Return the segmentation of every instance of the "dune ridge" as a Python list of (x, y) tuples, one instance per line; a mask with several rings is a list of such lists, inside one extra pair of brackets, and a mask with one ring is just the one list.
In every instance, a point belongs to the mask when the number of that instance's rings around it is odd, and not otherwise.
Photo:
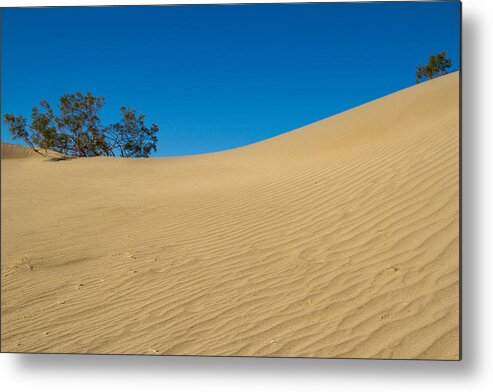
[(65, 155), (51, 150), (39, 149), (37, 152), (30, 148), (24, 146), (3, 142), (1, 144), (1, 159), (15, 159), (36, 158), (40, 159), (43, 158), (55, 160), (67, 159), (69, 157)]
[(38, 156), (41, 156), (31, 149), (23, 146), (2, 142), (1, 145), (1, 159), (15, 159), (30, 158)]
[(186, 157), (145, 159), (89, 158), (55, 162), (38, 159), (2, 159), (2, 321), (1, 342), (3, 351), (58, 352), (309, 357), (459, 359), (459, 74), (454, 73), (390, 95), (294, 131), (238, 149)]

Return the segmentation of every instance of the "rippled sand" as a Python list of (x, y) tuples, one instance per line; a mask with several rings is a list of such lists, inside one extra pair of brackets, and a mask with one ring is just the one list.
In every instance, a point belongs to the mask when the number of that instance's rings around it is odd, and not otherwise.
[(2, 144), (1, 171), (2, 351), (272, 356), (459, 359), (459, 74), (455, 73), (410, 88), (286, 134), (241, 148), (212, 154), (173, 158), (139, 159), (97, 158), (49, 161), (16, 146)]

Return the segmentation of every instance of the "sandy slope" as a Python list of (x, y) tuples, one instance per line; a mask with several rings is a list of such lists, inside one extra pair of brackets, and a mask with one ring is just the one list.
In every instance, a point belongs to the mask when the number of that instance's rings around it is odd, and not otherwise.
[(459, 353), (458, 263), (459, 205), (458, 73), (455, 73), (405, 90), (281, 136), (238, 149), (207, 155), (160, 159), (92, 158), (53, 162), (42, 159), (3, 159), (1, 168), (2, 350), (7, 351), (347, 357), (458, 359)]
[(33, 149), (24, 147), (19, 145), (1, 142), (1, 159), (13, 159), (36, 158), (40, 158), (44, 157), (51, 160), (71, 159), (71, 157), (50, 150), (40, 149), (36, 153)]
[(31, 149), (26, 148), (22, 146), (17, 145), (8, 143), (1, 143), (1, 159), (17, 159), (30, 158), (35, 157), (39, 155)]

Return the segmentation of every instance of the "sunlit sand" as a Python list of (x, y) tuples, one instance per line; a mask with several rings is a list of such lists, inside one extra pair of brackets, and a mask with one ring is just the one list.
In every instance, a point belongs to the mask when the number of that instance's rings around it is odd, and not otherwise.
[(459, 74), (455, 73), (415, 86), (291, 132), (241, 148), (210, 154), (171, 158), (138, 159), (96, 158), (50, 161), (23, 147), (2, 144), (1, 179), (2, 351), (270, 356), (459, 359)]

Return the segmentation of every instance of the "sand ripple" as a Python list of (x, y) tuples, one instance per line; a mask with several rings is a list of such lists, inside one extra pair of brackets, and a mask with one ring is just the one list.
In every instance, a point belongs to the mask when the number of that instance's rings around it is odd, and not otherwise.
[(456, 73), (405, 90), (281, 136), (235, 150), (199, 156), (145, 160), (94, 158), (55, 162), (38, 159), (2, 159), (2, 351), (272, 356), (457, 359), (459, 355), (459, 194), (458, 74)]

